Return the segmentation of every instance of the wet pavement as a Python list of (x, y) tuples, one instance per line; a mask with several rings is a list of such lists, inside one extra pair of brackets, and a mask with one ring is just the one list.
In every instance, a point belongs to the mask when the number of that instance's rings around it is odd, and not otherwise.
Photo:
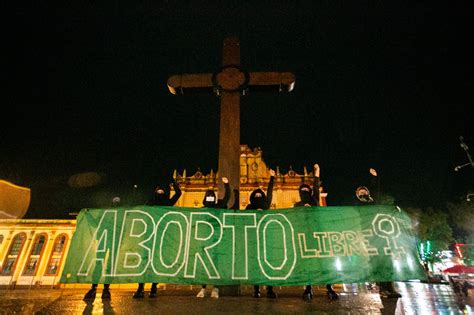
[[(377, 289), (370, 290), (362, 285), (336, 285), (335, 289), (341, 297), (333, 302), (327, 299), (324, 286), (315, 287), (314, 297), (311, 302), (306, 302), (301, 299), (303, 287), (274, 287), (279, 299), (266, 299), (264, 288), (260, 299), (252, 298), (252, 286), (242, 286), (242, 295), (238, 297), (222, 296), (218, 299), (211, 299), (209, 296), (203, 299), (196, 298), (195, 294), (199, 291), (200, 286), (168, 286), (159, 289), (157, 298), (132, 299), (133, 290), (110, 287), (112, 296), (111, 301), (102, 301), (101, 297), (102, 285), (99, 285), (96, 299), (88, 303), (81, 300), (88, 289), (26, 289), (0, 290), (0, 314), (122, 314), (133, 315), (156, 314), (216, 314), (220, 313), (243, 314), (287, 314), (292, 313), (301, 314), (306, 313), (329, 314), (474, 314), (474, 290), (470, 289), (468, 297), (454, 293), (450, 286), (445, 284), (430, 284), (414, 282), (396, 282), (395, 287), (403, 296), (399, 299), (380, 298)], [(212, 286), (208, 286), (208, 293), (210, 294)]]

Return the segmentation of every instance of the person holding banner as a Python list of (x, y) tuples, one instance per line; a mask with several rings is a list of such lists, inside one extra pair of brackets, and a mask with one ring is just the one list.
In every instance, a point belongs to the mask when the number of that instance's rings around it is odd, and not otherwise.
[[(95, 299), (96, 295), (96, 290), (98, 286), (98, 284), (92, 284), (92, 286), (90, 290), (86, 293), (83, 299), (84, 301), (93, 300)], [(104, 284), (104, 286), (101, 297), (103, 301), (104, 300), (108, 300), (111, 298), (110, 289), (109, 291), (110, 284)]]
[[(376, 283), (379, 287), (379, 293), (380, 297), (385, 298), (400, 298), (401, 294), (396, 291), (393, 285), (393, 282), (387, 281), (386, 281)], [(357, 200), (359, 205), (366, 205), (375, 204), (375, 200), (373, 198), (370, 194), (370, 192), (368, 188), (364, 186), (361, 186), (356, 189), (356, 193)], [(377, 174), (375, 170), (371, 168), (370, 171), (373, 177), (377, 178)], [(379, 193), (377, 188), (377, 197)], [(379, 187), (378, 182), (376, 187)]]
[[(179, 199), (182, 193), (181, 192), (179, 185), (175, 180), (172, 184), (175, 194), (170, 199), (170, 191), (164, 187), (158, 186), (155, 188), (152, 200), (149, 203), (149, 205), (156, 206), (173, 206)], [(144, 298), (144, 288), (145, 284), (140, 282), (137, 291), (134, 293), (133, 298)], [(151, 289), (149, 294), (149, 298), (155, 298), (157, 295), (157, 283), (152, 283)]]
[[(97, 283), (93, 283), (90, 290), (86, 293), (83, 299), (85, 301), (91, 301), (95, 299), (98, 285)], [(110, 284), (104, 284), (104, 287), (101, 296), (102, 300), (110, 300), (111, 296), (109, 286), (110, 288)], [(117, 196), (112, 199), (112, 207), (115, 208), (120, 207), (121, 201), (120, 197)]]
[(224, 197), (221, 199), (217, 199), (215, 192), (213, 189), (208, 189), (205, 193), (205, 195), (203, 201), (203, 207), (206, 208), (212, 208), (227, 209), (228, 207), (227, 203), (229, 202), (230, 198), (230, 186), (229, 181), (226, 177), (222, 177), (222, 181), (224, 184), (224, 190), (225, 188)]
[[(246, 210), (267, 210), (270, 208), (272, 200), (274, 180), (275, 176), (275, 171), (270, 168), (270, 178), (267, 189), (267, 196), (262, 189), (257, 189), (253, 191), (250, 196), (250, 203), (246, 206)], [(277, 298), (277, 294), (273, 290), (273, 286), (267, 286), (266, 291), (267, 289), (267, 297), (273, 299)], [(254, 285), (254, 291), (253, 298), (260, 298), (261, 294), (259, 285)]]
[[(318, 164), (314, 164), (313, 171), (314, 176), (313, 181), (313, 185), (312, 189), (309, 185), (305, 184), (300, 185), (299, 190), (300, 201), (296, 202), (293, 207), (303, 207), (301, 206), (313, 207), (320, 206), (319, 200), (320, 198), (320, 168)], [(307, 285), (304, 291), (303, 295), (303, 299), (308, 301), (313, 298), (313, 294), (312, 285)], [(327, 294), (329, 299), (333, 300), (338, 298), (338, 294), (334, 291), (331, 284), (326, 284)]]
[[(229, 181), (227, 177), (222, 177), (222, 181), (225, 189), (224, 196), (222, 199), (217, 199), (216, 195), (213, 189), (208, 189), (205, 194), (203, 201), (203, 208), (209, 208), (228, 209), (228, 203), (230, 199), (230, 186)], [(196, 297), (200, 298), (204, 298), (206, 294), (206, 289), (207, 285), (203, 284), (201, 289), (196, 296)], [(211, 293), (211, 298), (215, 298), (215, 299), (219, 298), (219, 290), (215, 285)]]
[(153, 195), (153, 199), (149, 202), (150, 205), (155, 206), (173, 206), (179, 199), (182, 193), (180, 189), (179, 184), (175, 181), (169, 185), (173, 186), (173, 187), (175, 194), (170, 199), (170, 193), (169, 189), (165, 188), (166, 187), (158, 186), (156, 187)]

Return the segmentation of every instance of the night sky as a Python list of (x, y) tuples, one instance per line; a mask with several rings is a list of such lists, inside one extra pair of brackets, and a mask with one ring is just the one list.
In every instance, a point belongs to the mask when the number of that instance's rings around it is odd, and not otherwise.
[[(297, 4), (272, 1), (255, 3), (226, 1), (222, 4), (186, 4), (178, 1), (134, 3), (130, 6), (77, 1), (69, 7), (46, 6), (42, 1), (8, 10), (11, 22), (5, 26), (3, 39), (5, 89), (3, 95), (0, 178), (32, 188), (32, 200), (26, 218), (68, 218), (68, 213), (86, 207), (108, 207), (113, 196), (121, 196), (125, 203), (141, 202), (149, 197), (154, 187), (161, 182), (170, 183), (174, 168), (192, 174), (199, 166), (204, 173), (217, 168), (218, 142), (219, 98), (209, 94), (170, 95), (166, 85), (167, 78), (174, 74), (215, 71), (221, 64), (222, 40), (234, 34), (240, 38), (242, 66), (249, 71), (292, 71), (296, 77), (295, 90), (286, 94), (255, 92), (241, 99), (241, 143), (262, 148), (267, 165), (285, 172), (292, 166), (298, 173), (318, 162), (329, 205), (343, 205), (353, 202), (355, 187), (368, 184), (370, 166), (379, 172), (382, 192), (394, 197), (401, 207), (444, 207), (447, 201), (456, 202), (474, 187), (474, 168), (468, 166), (454, 173), (454, 166), (467, 163), (467, 156), (460, 146), (459, 136), (464, 136), (467, 145), (474, 149), (473, 10), (456, 1), (443, 7), (427, 2), (423, 5), (397, 1), (349, 2), (327, 1), (315, 3), (308, 1)], [(95, 171), (101, 180), (91, 187), (70, 187), (71, 175)]]

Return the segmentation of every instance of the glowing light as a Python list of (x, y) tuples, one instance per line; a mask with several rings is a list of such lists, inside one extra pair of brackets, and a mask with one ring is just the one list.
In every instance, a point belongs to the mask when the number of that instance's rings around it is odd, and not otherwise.
[(397, 272), (401, 272), (400, 260), (399, 262), (399, 260), (395, 260), (394, 259), (393, 264)]
[(374, 168), (370, 168), (369, 171), (372, 176), (376, 177), (377, 176), (377, 172)]
[(462, 251), (461, 250), (461, 246), (464, 246), (464, 244), (456, 244), (455, 247), (457, 253), (459, 257), (459, 258), (463, 259)]
[(31, 196), (31, 192), (30, 188), (24, 187), (19, 186), (4, 180), (0, 180), (0, 219), (21, 219), (25, 215), (30, 203)]
[(338, 257), (335, 261), (335, 266), (338, 271), (341, 271), (342, 269), (342, 264), (339, 258)]

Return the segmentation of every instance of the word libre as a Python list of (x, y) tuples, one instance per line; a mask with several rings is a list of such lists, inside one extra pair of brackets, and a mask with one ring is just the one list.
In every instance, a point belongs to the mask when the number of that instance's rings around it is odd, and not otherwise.
[(399, 209), (389, 206), (335, 207), (306, 207), (265, 211), (239, 211), (201, 208), (197, 209), (143, 206), (127, 209), (83, 210), (78, 219), (78, 226), (72, 242), (62, 279), (63, 283), (88, 282), (126, 283), (133, 282), (156, 282), (202, 284), (254, 284), (301, 285), (312, 283), (360, 282), (364, 280), (398, 280), (423, 278), (424, 274), (418, 261), (409, 218)]

